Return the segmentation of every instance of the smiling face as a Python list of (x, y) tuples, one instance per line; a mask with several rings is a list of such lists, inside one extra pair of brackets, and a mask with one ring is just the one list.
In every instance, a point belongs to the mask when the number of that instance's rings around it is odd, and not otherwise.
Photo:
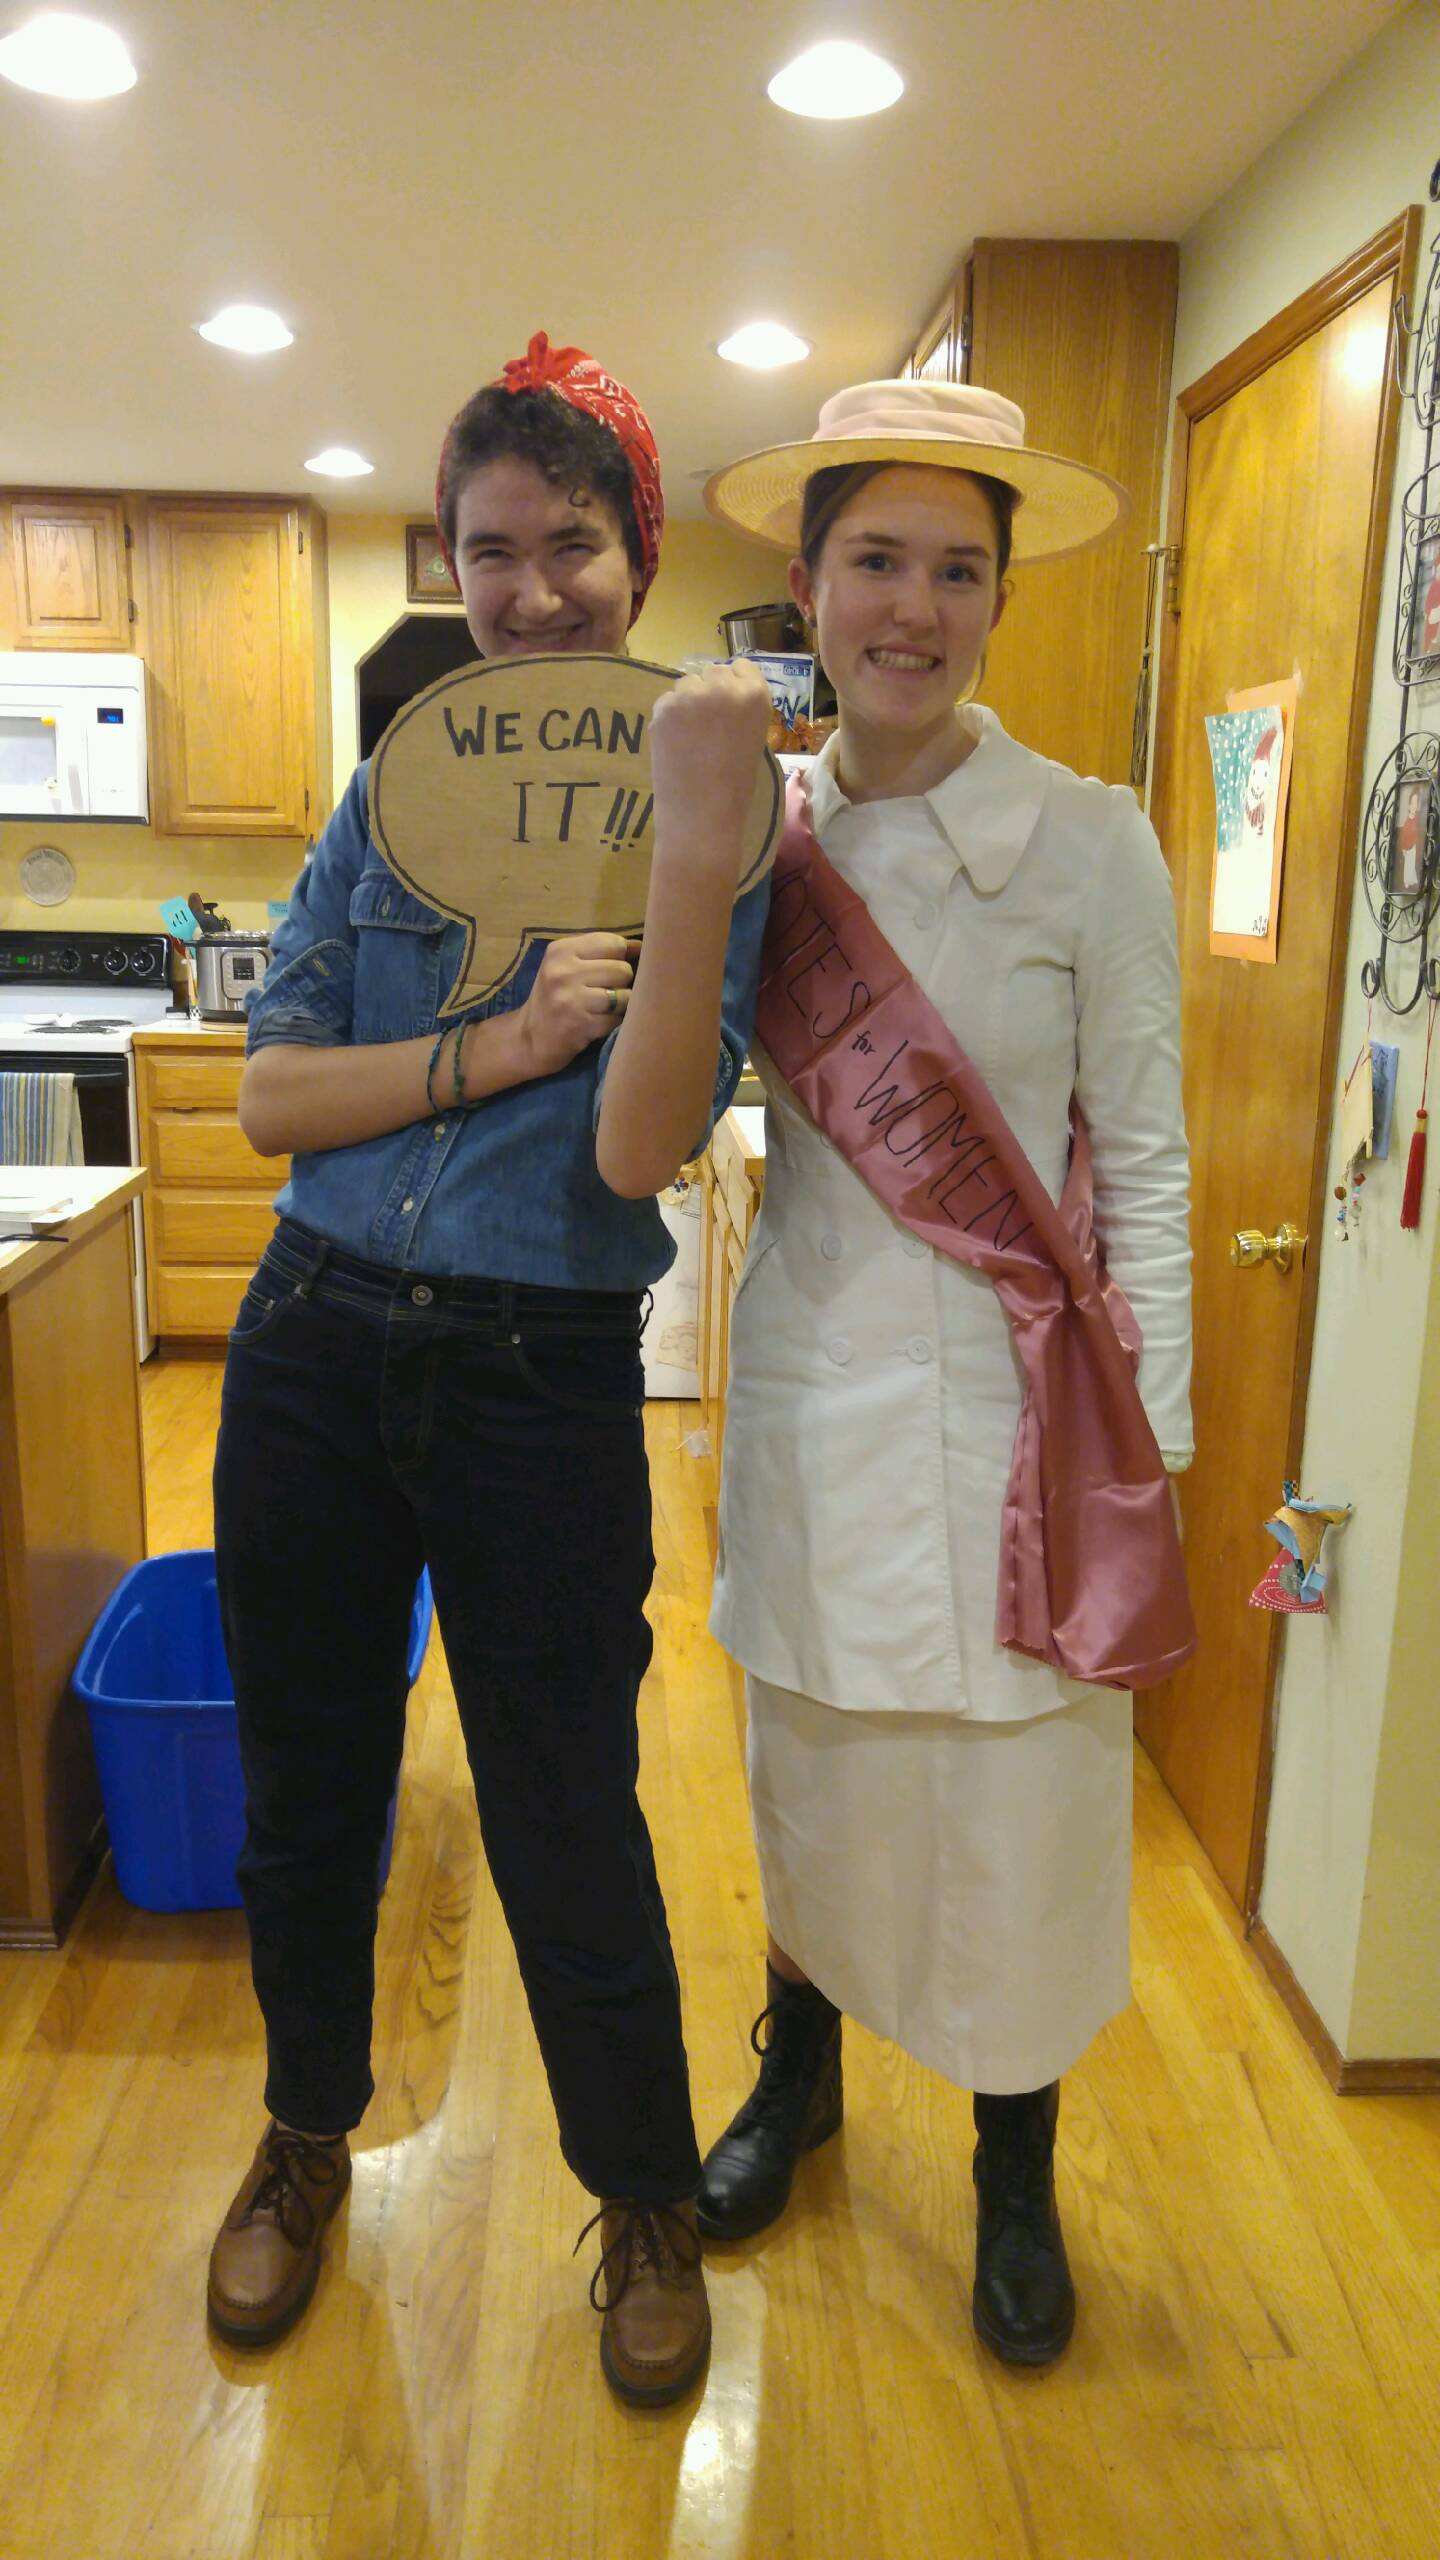
[(459, 492), (455, 518), (456, 567), (469, 627), (478, 649), (487, 659), (552, 651), (621, 653), (641, 580), (629, 557), (619, 518), (606, 501), (582, 487), (551, 483), (533, 464), (511, 455), (500, 455), (474, 469)]
[(908, 465), (879, 471), (838, 511), (825, 536), (814, 572), (798, 559), (791, 564), (791, 592), (816, 625), (818, 651), (837, 694), (843, 723), (912, 735), (917, 742), (950, 724), (957, 700), (967, 692), (1006, 600), (998, 585), (998, 540), (994, 510), (983, 488), (968, 474), (934, 467)]

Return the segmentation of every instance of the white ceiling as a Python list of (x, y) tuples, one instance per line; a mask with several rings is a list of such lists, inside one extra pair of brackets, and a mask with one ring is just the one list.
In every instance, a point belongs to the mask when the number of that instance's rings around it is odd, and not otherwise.
[[(504, 7), (445, 0), (68, 0), (118, 27), (137, 58), (140, 84), (123, 98), (82, 108), (0, 86), (1, 481), (41, 485), (306, 491), (338, 510), (424, 511), (441, 431), (454, 408), (540, 325), (595, 352), (635, 388), (656, 423), (672, 512), (698, 511), (696, 476), (736, 453), (811, 427), (818, 402), (841, 383), (889, 371), (974, 236), (1179, 236), (1394, 14), (1386, 0), (1006, 0), (708, 0), (526, 0)], [(852, 34), (896, 62), (909, 86), (894, 111), (848, 126), (802, 122), (770, 106), (764, 82), (791, 54), (826, 34)], [(297, 334), (292, 348), (256, 361), (210, 348), (191, 326), (232, 299), (273, 303)], [(768, 377), (736, 371), (712, 353), (717, 339), (756, 315), (785, 319), (814, 345), (808, 363)], [(360, 447), (374, 477), (342, 484), (310, 479), (303, 460), (332, 441)], [(0, 0), (0, 34), (23, 22), (41, 0)]]

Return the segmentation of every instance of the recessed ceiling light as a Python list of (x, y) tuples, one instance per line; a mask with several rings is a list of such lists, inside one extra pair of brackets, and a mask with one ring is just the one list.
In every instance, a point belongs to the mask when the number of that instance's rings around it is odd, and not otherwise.
[(717, 352), (725, 360), (754, 369), (775, 369), (803, 360), (812, 352), (808, 344), (785, 327), (769, 321), (757, 321), (743, 327), (719, 344)]
[(767, 85), (767, 93), (774, 103), (793, 114), (835, 121), (866, 116), (891, 107), (903, 93), (905, 83), (894, 67), (858, 44), (832, 39), (816, 45), (785, 66)]
[(63, 12), (44, 11), (0, 42), (0, 74), (19, 86), (50, 96), (79, 101), (100, 99), (120, 94), (136, 84), (138, 75), (126, 46), (112, 30), (90, 18)]
[(224, 307), (203, 324), (196, 324), (197, 333), (210, 343), (234, 351), (252, 354), (273, 352), (292, 343), (294, 335), (275, 312), (263, 306), (240, 303)]
[(305, 468), (318, 474), (339, 478), (348, 478), (366, 475), (373, 471), (374, 466), (355, 450), (339, 446), (326, 448), (306, 461)]

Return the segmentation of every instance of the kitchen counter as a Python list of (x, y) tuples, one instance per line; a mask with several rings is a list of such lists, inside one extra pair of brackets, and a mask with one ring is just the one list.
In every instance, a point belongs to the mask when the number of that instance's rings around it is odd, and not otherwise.
[(143, 1170), (89, 1167), (14, 1167), (0, 1164), (0, 1189), (8, 1198), (22, 1197), (42, 1204), (64, 1194), (76, 1204), (60, 1235), (0, 1243), (0, 1298), (5, 1298), (24, 1285), (65, 1250), (110, 1221), (123, 1206), (142, 1192), (146, 1178)]
[(164, 1017), (160, 1022), (146, 1026), (135, 1033), (135, 1046), (139, 1048), (196, 1045), (203, 1049), (226, 1050), (243, 1054), (246, 1025), (243, 1017), (237, 1016), (218, 1023), (195, 1018), (183, 1010)]
[(141, 1170), (0, 1167), (0, 1186), (42, 1199), (64, 1191), (78, 1202), (63, 1238), (0, 1245), (0, 1945), (57, 1945), (104, 1847), (101, 1805), (86, 1717), (69, 1686), (74, 1665), (103, 1602), (147, 1547), (134, 1315), (130, 1202), (146, 1181)]
[(734, 1126), (742, 1154), (750, 1166), (763, 1166), (765, 1157), (764, 1116), (763, 1104), (759, 1107), (732, 1105), (727, 1117)]

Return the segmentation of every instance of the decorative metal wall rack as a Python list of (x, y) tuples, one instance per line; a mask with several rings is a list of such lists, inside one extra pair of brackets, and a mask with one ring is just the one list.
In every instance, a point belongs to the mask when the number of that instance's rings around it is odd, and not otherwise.
[[(1425, 438), (1422, 470), (1402, 500), (1402, 545), (1393, 634), (1393, 669), (1401, 691), (1400, 738), (1372, 784), (1364, 818), (1361, 861), (1367, 899), (1380, 935), (1378, 952), (1364, 963), (1360, 980), (1367, 997), (1379, 995), (1392, 1013), (1405, 1016), (1424, 1000), (1440, 1002), (1440, 959), (1428, 952), (1431, 929), (1440, 900), (1440, 734), (1412, 724), (1412, 695), (1440, 682), (1440, 463), (1435, 450), (1440, 417), (1440, 238), (1437, 234), (1419, 319), (1413, 321), (1402, 296), (1394, 308), (1394, 356), (1396, 387), (1413, 408)], [(1429, 184), (1431, 200), (1440, 202), (1439, 163)]]

